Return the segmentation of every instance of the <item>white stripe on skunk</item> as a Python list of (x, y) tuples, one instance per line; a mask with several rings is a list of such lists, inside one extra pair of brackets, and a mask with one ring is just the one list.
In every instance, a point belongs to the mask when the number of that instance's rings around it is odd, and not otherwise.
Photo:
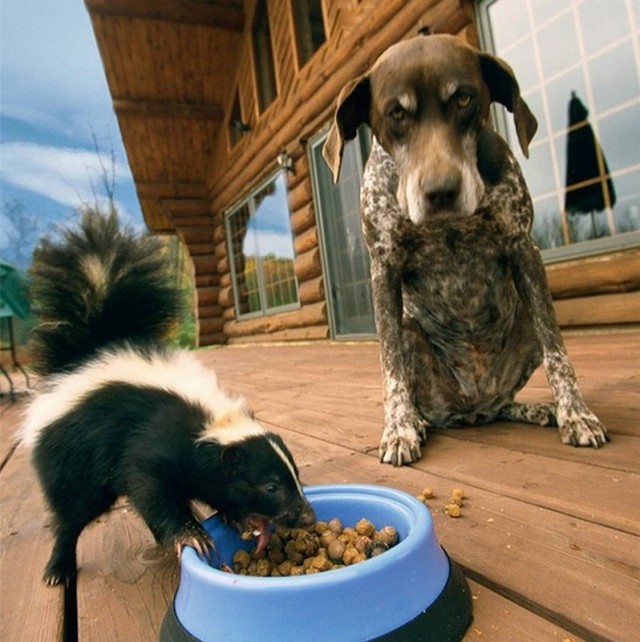
[[(54, 376), (49, 379), (45, 390), (38, 395), (27, 409), (21, 435), (23, 445), (33, 448), (42, 429), (64, 416), (80, 404), (87, 395), (110, 383), (122, 383), (144, 388), (155, 388), (176, 394), (190, 403), (200, 406), (212, 419), (199, 439), (213, 439), (222, 445), (226, 445), (264, 434), (265, 430), (251, 418), (244, 399), (231, 397), (220, 387), (213, 371), (207, 369), (191, 354), (185, 351), (157, 351), (146, 354), (130, 347), (104, 351), (75, 371)], [(281, 457), (290, 466), (287, 456)]]

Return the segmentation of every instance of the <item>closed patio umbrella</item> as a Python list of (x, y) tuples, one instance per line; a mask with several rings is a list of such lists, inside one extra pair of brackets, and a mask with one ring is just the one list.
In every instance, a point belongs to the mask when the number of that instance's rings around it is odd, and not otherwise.
[(567, 140), (567, 159), (565, 209), (566, 213), (591, 214), (594, 234), (596, 235), (594, 214), (615, 205), (616, 197), (614, 186), (610, 176), (608, 166), (603, 152), (588, 121), (588, 110), (573, 91), (569, 104), (569, 126)]

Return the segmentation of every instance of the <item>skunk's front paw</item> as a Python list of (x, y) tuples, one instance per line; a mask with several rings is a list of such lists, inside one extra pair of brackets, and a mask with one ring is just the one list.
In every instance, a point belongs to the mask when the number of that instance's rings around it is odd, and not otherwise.
[(202, 558), (209, 560), (211, 559), (211, 550), (215, 550), (214, 541), (205, 529), (196, 521), (185, 524), (179, 533), (174, 539), (174, 547), (179, 557), (182, 551), (185, 546), (189, 546), (195, 549), (198, 555)]

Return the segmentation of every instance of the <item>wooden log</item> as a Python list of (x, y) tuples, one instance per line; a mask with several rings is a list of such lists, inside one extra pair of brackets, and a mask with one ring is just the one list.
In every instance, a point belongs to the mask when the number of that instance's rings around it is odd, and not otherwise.
[(329, 338), (330, 334), (328, 325), (319, 325), (301, 328), (293, 328), (268, 334), (254, 334), (249, 336), (237, 337), (231, 337), (227, 340), (229, 344), (264, 343), (268, 342), (270, 343), (278, 341), (288, 342), (297, 341), (314, 341), (325, 340)]
[(199, 318), (199, 322), (198, 322), (200, 334), (213, 334), (221, 332), (224, 326), (224, 321), (220, 316), (215, 318)]
[(319, 301), (324, 299), (325, 294), (324, 289), (324, 278), (322, 276), (306, 281), (300, 284), (298, 290), (300, 304), (305, 305)]
[(225, 308), (230, 307), (234, 305), (234, 296), (233, 289), (231, 285), (224, 287), (220, 288), (219, 297), (219, 304)]
[(297, 255), (301, 254), (313, 248), (318, 246), (318, 241), (317, 228), (313, 226), (301, 234), (296, 236), (294, 242), (294, 248)]
[(198, 319), (211, 318), (221, 318), (224, 310), (221, 306), (217, 305), (203, 305), (199, 303), (197, 308), (198, 312)]
[(222, 273), (229, 273), (230, 271), (230, 260), (228, 255), (225, 255), (225, 256), (219, 259), (218, 262), (218, 271)]
[(213, 231), (213, 239), (216, 244), (222, 243), (226, 241), (226, 227), (223, 222), (214, 226)]
[(300, 255), (295, 259), (294, 266), (294, 270), (299, 283), (321, 276), (322, 272), (320, 248), (316, 246), (312, 249)]
[(215, 345), (225, 344), (227, 341), (227, 337), (222, 333), (216, 333), (206, 334), (200, 333), (199, 338), (198, 345), (201, 347)]
[(295, 212), (312, 201), (311, 184), (307, 174), (307, 179), (301, 181), (293, 190), (289, 192), (289, 206), (291, 211)]
[(196, 288), (218, 286), (220, 282), (218, 274), (214, 272), (210, 273), (196, 274), (194, 278)]
[(213, 247), (211, 243), (193, 243), (187, 246), (188, 251), (191, 256), (203, 255), (207, 255), (212, 253)]
[(244, 320), (228, 322), (224, 323), (224, 332), (230, 337), (244, 336), (258, 334), (268, 334), (296, 327), (302, 327), (327, 324), (327, 304), (323, 301), (305, 306), (295, 311)]
[(214, 253), (219, 259), (227, 256), (228, 252), (228, 245), (226, 241), (218, 242), (214, 247)]
[(304, 206), (293, 212), (291, 219), (291, 225), (293, 233), (296, 235), (300, 234), (316, 224), (315, 212), (313, 202), (309, 202)]
[(214, 305), (218, 303), (219, 289), (220, 288), (208, 286), (210, 287), (202, 287), (197, 290), (199, 305)]
[(558, 322), (561, 327), (605, 325), (612, 324), (633, 324), (640, 323), (640, 291), (610, 294), (604, 294), (593, 296), (568, 299), (562, 299), (554, 301), (554, 305)]
[(191, 257), (193, 263), (194, 269), (196, 274), (207, 273), (212, 273), (216, 271), (218, 262), (213, 254), (209, 254), (207, 255), (196, 255)]
[(177, 231), (183, 238), (186, 244), (189, 245), (193, 243), (211, 243), (213, 230), (210, 226), (203, 225), (199, 227), (189, 227), (179, 228)]
[(226, 287), (230, 285), (231, 285), (232, 281), (231, 273), (230, 272), (226, 272), (220, 275), (220, 286), (222, 287)]
[(624, 252), (580, 259), (556, 264), (548, 265), (546, 269), (549, 286), (554, 298), (564, 298), (590, 294), (628, 291), (640, 289), (640, 250), (635, 249)]

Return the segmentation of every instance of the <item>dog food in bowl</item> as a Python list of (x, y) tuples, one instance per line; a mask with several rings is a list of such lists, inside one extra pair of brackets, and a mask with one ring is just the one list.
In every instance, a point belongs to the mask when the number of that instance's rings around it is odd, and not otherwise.
[(383, 553), (396, 544), (398, 540), (397, 530), (393, 526), (387, 525), (378, 530), (370, 520), (362, 518), (352, 527), (343, 527), (341, 520), (336, 517), (328, 521), (319, 521), (307, 528), (297, 528), (291, 529), (279, 527), (271, 534), (267, 547), (259, 552), (242, 549), (237, 550), (233, 556), (233, 570), (236, 574), (263, 577), (279, 577), (307, 575), (340, 568), (362, 562)]

